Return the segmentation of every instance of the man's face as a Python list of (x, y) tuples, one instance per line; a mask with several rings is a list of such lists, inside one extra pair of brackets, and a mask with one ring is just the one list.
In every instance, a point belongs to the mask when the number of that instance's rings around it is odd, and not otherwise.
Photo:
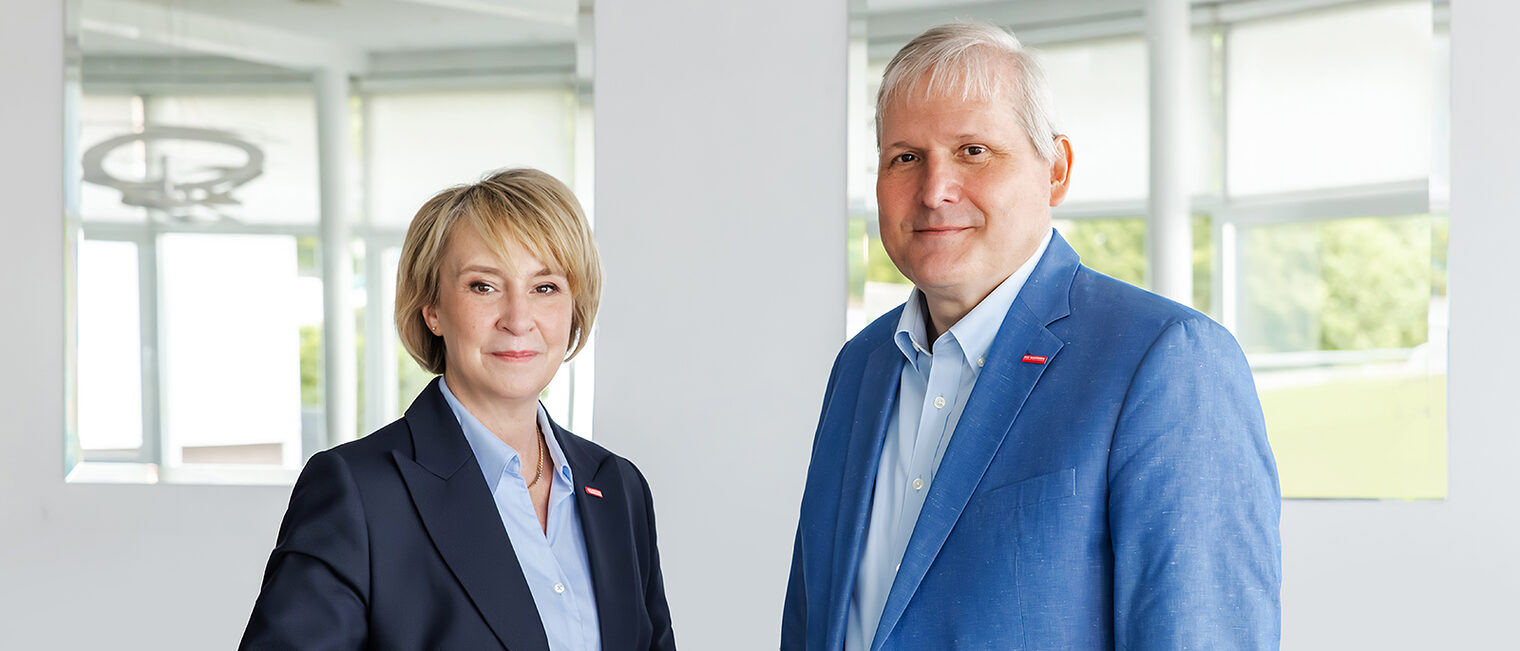
[(930, 298), (975, 305), (1030, 257), (1051, 226), (1050, 208), (1063, 200), (1070, 152), (1064, 138), (1059, 138), (1056, 164), (1042, 160), (1019, 124), (1011, 102), (1005, 99), (965, 100), (955, 97), (926, 97), (914, 91), (885, 106), (881, 116), (880, 163), (877, 184), (880, 229), (884, 248), (898, 269)]

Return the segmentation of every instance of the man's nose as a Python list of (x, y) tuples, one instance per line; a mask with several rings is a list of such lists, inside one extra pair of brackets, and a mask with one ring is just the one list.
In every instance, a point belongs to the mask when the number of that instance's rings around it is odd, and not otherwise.
[(530, 303), (527, 297), (515, 292), (509, 292), (502, 302), (502, 308), (498, 318), (497, 327), (515, 335), (525, 334), (533, 329), (534, 325)]
[(950, 162), (932, 159), (926, 161), (922, 192), (922, 200), (925, 206), (932, 209), (945, 204), (952, 204), (959, 201), (961, 197), (961, 184), (958, 172)]

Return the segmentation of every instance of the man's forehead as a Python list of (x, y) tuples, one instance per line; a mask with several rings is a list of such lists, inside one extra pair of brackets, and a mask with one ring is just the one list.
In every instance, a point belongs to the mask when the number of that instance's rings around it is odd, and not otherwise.
[[(967, 102), (982, 101), (995, 101), (1005, 97), (1014, 84), (1013, 72), (1007, 62), (970, 58), (935, 64), (919, 71), (903, 70), (899, 74), (912, 76), (900, 79), (883, 104), (910, 101), (955, 100)], [(891, 79), (884, 79), (884, 84), (889, 83)]]

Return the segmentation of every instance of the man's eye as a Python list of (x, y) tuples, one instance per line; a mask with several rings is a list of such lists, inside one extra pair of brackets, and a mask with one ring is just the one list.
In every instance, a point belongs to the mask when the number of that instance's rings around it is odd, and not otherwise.
[(974, 145), (964, 148), (965, 153), (971, 156), (979, 156), (986, 153), (987, 149), (985, 147)]
[(900, 163), (910, 163), (919, 159), (915, 154), (909, 153), (902, 153), (893, 158), (893, 162)]
[(494, 292), (495, 288), (484, 282), (476, 281), (469, 284), (470, 291), (480, 294), (484, 294)]

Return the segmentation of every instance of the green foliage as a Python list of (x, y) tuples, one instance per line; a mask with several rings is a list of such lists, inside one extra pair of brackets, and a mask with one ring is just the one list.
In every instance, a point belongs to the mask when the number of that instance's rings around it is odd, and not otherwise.
[[(1146, 224), (1143, 218), (1129, 218), (1083, 220), (1063, 223), (1061, 232), (1081, 258), (1084, 265), (1105, 274), (1140, 287), (1150, 288), (1146, 278), (1148, 265)], [(1214, 254), (1210, 219), (1208, 215), (1195, 215), (1192, 220), (1193, 253), (1192, 258), (1193, 280), (1193, 306), (1201, 311), (1210, 312), (1212, 303), (1212, 266)]]
[(913, 284), (901, 274), (889, 257), (879, 237), (870, 237), (867, 244), (866, 263), (866, 280), (871, 282), (892, 283), (908, 285)]
[(300, 326), (299, 331), (299, 358), (301, 390), (301, 403), (303, 407), (314, 407), (322, 404), (321, 372), (322, 360), (322, 330), (320, 326)]
[(1444, 292), (1444, 226), (1433, 223), (1430, 217), (1362, 218), (1254, 227), (1244, 232), (1242, 316), (1242, 338), (1248, 351), (1356, 350), (1411, 347), (1427, 341), (1429, 303), (1432, 292)]
[(1074, 221), (1060, 231), (1081, 258), (1083, 264), (1102, 273), (1137, 286), (1146, 287), (1146, 224), (1142, 218), (1123, 218), (1119, 219), (1097, 219)]
[(848, 220), (847, 261), (847, 274), (849, 289), (849, 295), (852, 300), (861, 300), (864, 295), (864, 285), (866, 278), (866, 253), (868, 236), (865, 218), (853, 217)]

